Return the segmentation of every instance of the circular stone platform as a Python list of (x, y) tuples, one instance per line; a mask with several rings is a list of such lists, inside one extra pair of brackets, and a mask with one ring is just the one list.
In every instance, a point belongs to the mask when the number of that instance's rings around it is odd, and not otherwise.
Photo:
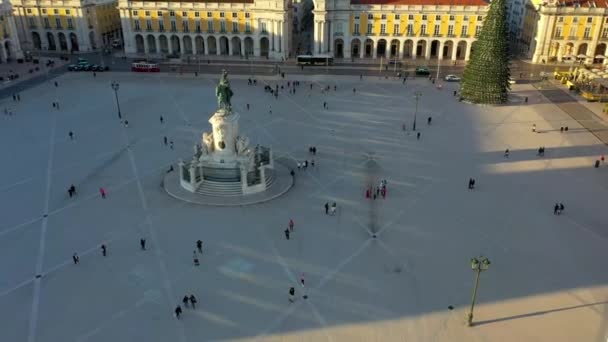
[(215, 196), (204, 194), (189, 192), (180, 186), (179, 177), (178, 166), (174, 165), (175, 171), (165, 174), (163, 182), (163, 187), (168, 194), (174, 198), (194, 204), (216, 206), (246, 206), (269, 201), (279, 197), (287, 192), (294, 184), (293, 178), (290, 174), (290, 170), (286, 166), (282, 165), (275, 160), (273, 172), (274, 179), (270, 185), (265, 191), (248, 195), (227, 195), (223, 196), (219, 194)]

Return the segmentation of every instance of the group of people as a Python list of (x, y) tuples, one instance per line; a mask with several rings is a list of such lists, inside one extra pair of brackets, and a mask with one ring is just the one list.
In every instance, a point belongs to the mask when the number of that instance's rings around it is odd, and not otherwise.
[(384, 179), (380, 181), (380, 185), (375, 188), (374, 190), (372, 186), (371, 186), (366, 189), (365, 196), (368, 200), (369, 199), (373, 198), (373, 200), (377, 199), (380, 195), (384, 199), (386, 198), (387, 192), (387, 181)]
[(472, 190), (473, 189), (475, 188), (475, 184), (476, 182), (474, 178), (470, 178), (468, 184), (468, 189)]
[(329, 201), (328, 203), (327, 201), (324, 206), (326, 215), (333, 215), (335, 214), (337, 209), (337, 206), (336, 202), (333, 202), (330, 207)]
[[(183, 305), (187, 308), (191, 305), (192, 309), (196, 309), (196, 305), (197, 301), (196, 297), (192, 294), (190, 296), (186, 295), (185, 295), (182, 300)], [(178, 306), (174, 310), (176, 318), (179, 319), (182, 313), (182, 309), (180, 305), (176, 305)]]
[(543, 146), (539, 147), (538, 150), (537, 155), (540, 156), (544, 156), (545, 151), (545, 147)]
[(565, 208), (563, 204), (564, 203), (555, 203), (554, 208), (554, 215), (561, 215)]

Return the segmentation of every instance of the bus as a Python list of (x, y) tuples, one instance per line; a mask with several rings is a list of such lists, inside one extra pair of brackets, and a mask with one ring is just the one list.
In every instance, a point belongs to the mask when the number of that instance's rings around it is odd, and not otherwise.
[(333, 65), (333, 57), (329, 55), (300, 55), (295, 58), (297, 59), (296, 60), (298, 65)]
[(132, 63), (131, 70), (134, 72), (160, 72), (160, 68), (158, 64), (156, 63), (149, 62), (145, 61), (140, 61)]

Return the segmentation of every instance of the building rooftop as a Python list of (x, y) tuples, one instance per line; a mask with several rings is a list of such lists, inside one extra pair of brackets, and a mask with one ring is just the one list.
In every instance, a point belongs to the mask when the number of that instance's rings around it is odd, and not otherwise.
[(485, 6), (489, 5), (489, 1), (479, 0), (351, 0), (351, 4), (356, 5), (439, 5), (448, 6), (446, 5), (459, 6)]

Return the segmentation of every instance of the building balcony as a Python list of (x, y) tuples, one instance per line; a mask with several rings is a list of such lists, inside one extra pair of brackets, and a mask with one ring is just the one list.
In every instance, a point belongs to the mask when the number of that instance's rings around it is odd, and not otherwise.
[(335, 32), (334, 35), (336, 37), (340, 37), (344, 35), (343, 32)]
[(351, 34), (354, 36), (359, 36), (360, 34), (360, 32), (358, 31), (356, 31)]
[(583, 37), (582, 40), (590, 40), (593, 38), (591, 37)]
[(246, 34), (250, 34), (254, 32), (251, 31), (253, 30), (247, 29), (245, 31)]
[(569, 36), (568, 39), (571, 40), (577, 40), (577, 37), (575, 36)]
[(161, 32), (165, 32), (165, 29), (163, 28), (159, 28), (159, 30), (157, 31)]
[(153, 32), (153, 29), (152, 28), (148, 28), (147, 27), (146, 32)]
[(268, 31), (267, 31), (264, 30), (259, 33), (262, 35), (268, 35)]
[(185, 33), (189, 33), (190, 31), (190, 30), (186, 28), (181, 32)]
[(457, 36), (454, 34), (447, 34), (447, 37), (451, 38), (455, 38)]
[(389, 35), (385, 32), (382, 32), (378, 34), (381, 36), (385, 36)]
[(430, 36), (426, 33), (420, 33), (419, 36), (422, 37), (427, 37)]
[(565, 38), (562, 36), (554, 36), (553, 39), (558, 40), (562, 40)]
[(215, 33), (214, 29), (211, 29), (206, 32), (208, 33)]
[(401, 34), (399, 32), (395, 32), (391, 35), (396, 36), (400, 36)]
[(601, 35), (600, 40), (606, 41), (604, 40), (608, 40), (608, 36), (602, 36)]
[(202, 31), (200, 27), (196, 29), (195, 32), (198, 33), (202, 33)]
[(219, 33), (227, 33), (227, 30), (225, 29), (220, 29)]
[(443, 37), (443, 35), (441, 34), (433, 34), (433, 37)]
[(177, 33), (178, 32), (176, 28), (172, 28), (170, 32)]
[(238, 34), (239, 33), (238, 29), (236, 30), (232, 30), (232, 34)]
[(141, 30), (141, 28), (137, 27), (135, 27), (134, 30), (136, 32), (140, 32)]

